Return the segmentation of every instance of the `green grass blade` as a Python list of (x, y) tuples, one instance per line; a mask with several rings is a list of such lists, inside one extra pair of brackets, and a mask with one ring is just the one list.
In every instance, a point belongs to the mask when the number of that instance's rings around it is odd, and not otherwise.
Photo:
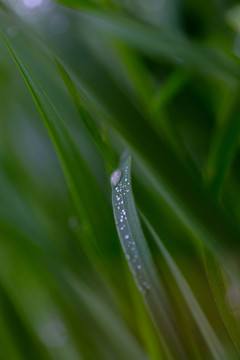
[(117, 359), (138, 359), (145, 360), (146, 356), (143, 350), (139, 345), (136, 340), (133, 336), (120, 317), (98, 296), (97, 296), (95, 292), (83, 283), (77, 279), (72, 275), (73, 274), (68, 273), (65, 276), (68, 283), (72, 287), (73, 291), (77, 293), (80, 300), (92, 314), (97, 324), (108, 341), (105, 341), (105, 344), (109, 342), (109, 338), (110, 339), (111, 347), (115, 348), (118, 355)]
[[(176, 179), (172, 178), (172, 182), (164, 180), (163, 173), (159, 173), (141, 160), (137, 159), (139, 170), (139, 181), (145, 184), (147, 183), (152, 192), (154, 191), (156, 195), (162, 198), (166, 204), (166, 208), (170, 208), (180, 221), (182, 225), (190, 236), (205, 244), (210, 248), (227, 270), (231, 273), (236, 273), (236, 266), (238, 261), (236, 257), (236, 253), (239, 245), (238, 235), (238, 231), (223, 213), (220, 208), (216, 206), (210, 198), (209, 199), (199, 186), (199, 193), (195, 193), (196, 188), (193, 190), (191, 183), (187, 177), (180, 179), (179, 172), (175, 172), (179, 175)], [(172, 187), (173, 183), (178, 184), (182, 191), (173, 191)], [(155, 211), (162, 208), (157, 204)], [(144, 179), (140, 176), (143, 172), (145, 174)], [(165, 167), (167, 157), (165, 158)], [(196, 201), (193, 202), (193, 197)]]
[(191, 313), (203, 336), (212, 354), (213, 359), (226, 359), (226, 355), (224, 350), (218, 338), (214, 331), (210, 325), (197, 301), (188, 284), (183, 276), (180, 271), (177, 265), (171, 256), (158, 236), (145, 217), (144, 220), (150, 232), (161, 252), (166, 262), (172, 273), (175, 280), (179, 287)]
[(157, 334), (151, 319), (148, 313), (144, 303), (142, 299), (139, 295), (139, 291), (134, 284), (134, 280), (131, 274), (131, 272), (128, 266), (125, 267), (126, 274), (126, 278), (130, 293), (134, 310), (135, 315), (136, 313), (136, 325), (139, 329), (141, 338), (145, 348), (148, 355), (151, 360), (161, 360), (165, 358), (164, 351), (158, 339), (158, 334)]
[(102, 32), (106, 35), (123, 41), (146, 54), (148, 56), (154, 59), (166, 59), (174, 64), (182, 64), (190, 69), (193, 69), (202, 73), (213, 75), (225, 81), (229, 81), (233, 83), (240, 79), (240, 73), (236, 62), (230, 57), (223, 53), (214, 51), (210, 49), (202, 47), (178, 37), (169, 36), (159, 30), (135, 21), (125, 16), (113, 13), (109, 13), (99, 10), (87, 8), (80, 10), (86, 14), (89, 25), (97, 30)]
[[(27, 67), (23, 63), (10, 44), (6, 37), (2, 36), (5, 42), (21, 72), (42, 117), (57, 152), (76, 206), (79, 218), (83, 226), (81, 234), (83, 237), (88, 236), (91, 238), (91, 243), (87, 242), (83, 242), (86, 251), (93, 253), (93, 248), (97, 251), (101, 251), (96, 240), (100, 235), (103, 240), (113, 235), (111, 227), (104, 227), (104, 224), (110, 224), (110, 213), (103, 195), (94, 177), (83, 158), (82, 158), (67, 129), (51, 101), (38, 81)], [(105, 232), (110, 231), (111, 235)], [(91, 187), (91, 193), (89, 190)]]
[(218, 261), (211, 253), (208, 249), (204, 247), (203, 250), (204, 262), (209, 283), (211, 287), (213, 295), (226, 327), (236, 346), (239, 352), (240, 350), (240, 329), (233, 312), (231, 305), (227, 300), (226, 293), (227, 295), (227, 289), (226, 282), (223, 276), (223, 270), (220, 265)]
[(93, 120), (90, 116), (81, 100), (75, 85), (66, 70), (64, 66), (55, 58), (58, 67), (63, 80), (71, 98), (77, 110), (80, 117), (84, 123), (88, 131), (99, 150), (106, 161), (111, 170), (112, 171), (116, 164), (112, 153), (110, 147), (105, 138), (103, 132)]
[(65, 6), (77, 9), (100, 9), (104, 8), (109, 9), (107, 8), (113, 9), (116, 7), (116, 3), (114, 1), (108, 0), (100, 0), (96, 1), (92, 0), (57, 0), (55, 1)]
[(205, 176), (205, 181), (212, 192), (216, 197), (220, 196), (227, 176), (237, 150), (239, 145), (240, 126), (239, 115), (240, 117), (239, 96), (239, 90), (235, 96), (236, 98), (227, 116), (228, 117), (224, 119), (224, 123), (220, 125), (215, 130), (211, 144), (209, 155), (207, 160)]
[(154, 323), (159, 333), (160, 337), (164, 342), (166, 352), (170, 358), (175, 353), (179, 359), (185, 359), (186, 355), (181, 343), (175, 330), (175, 325), (169, 308), (169, 304), (163, 287), (160, 282), (144, 235), (140, 223), (135, 206), (132, 192), (131, 181), (131, 157), (128, 157), (111, 176), (112, 192), (112, 199), (115, 221), (122, 246), (127, 260), (137, 285), (142, 295)]
[(114, 48), (116, 55), (120, 60), (122, 62), (128, 76), (129, 80), (132, 84), (135, 91), (135, 93), (139, 100), (139, 103), (143, 105), (145, 109), (148, 109), (153, 97), (155, 93), (155, 86), (153, 80), (150, 75), (150, 71), (144, 63), (140, 56), (130, 47), (122, 43), (116, 43)]
[[(240, 125), (239, 118), (240, 110), (238, 102), (239, 94), (239, 87), (233, 92), (231, 91), (226, 94), (224, 93), (225, 97), (221, 113), (220, 112), (217, 126), (214, 133), (206, 165), (204, 180), (207, 186), (211, 191), (215, 198), (219, 201), (222, 194), (223, 188), (239, 144)], [(203, 245), (202, 248), (204, 264), (210, 287), (216, 303), (225, 325), (239, 352), (240, 349), (240, 329), (238, 319), (235, 318), (232, 307), (227, 298), (227, 286), (226, 277), (224, 280), (224, 272), (218, 260), (210, 250)]]

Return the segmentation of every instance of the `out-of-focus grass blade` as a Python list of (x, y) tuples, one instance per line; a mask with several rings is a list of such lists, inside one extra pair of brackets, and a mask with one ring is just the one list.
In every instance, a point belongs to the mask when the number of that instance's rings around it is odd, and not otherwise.
[[(18, 330), (22, 337), (23, 344), (29, 342), (25, 355), (39, 359), (53, 359), (52, 349), (42, 341), (41, 332), (42, 327), (52, 320), (60, 315), (58, 306), (60, 299), (55, 297), (54, 302), (51, 292), (54, 292), (52, 284), (50, 279), (51, 277), (49, 270), (42, 260), (46, 253), (42, 251), (40, 247), (10, 226), (7, 223), (0, 222), (1, 232), (1, 250), (0, 273), (0, 279), (1, 287), (4, 291), (11, 302), (12, 312), (12, 316), (15, 315), (14, 325)], [(62, 351), (69, 355), (73, 349), (79, 346), (71, 340), (71, 344), (69, 343)], [(59, 355), (59, 359), (64, 358)], [(78, 357), (81, 359), (80, 352)]]
[[(15, 360), (24, 360), (24, 357), (22, 353), (16, 345), (16, 338), (14, 337), (13, 330), (13, 326), (7, 317), (6, 310), (6, 303), (7, 301), (7, 306), (9, 306), (9, 302), (7, 298), (4, 296), (3, 291), (4, 290), (0, 289), (0, 295), (1, 293), (0, 302), (0, 327), (2, 330), (0, 336), (1, 350), (1, 354), (2, 360), (6, 360), (10, 359)], [(30, 346), (31, 348), (31, 344), (27, 344)], [(15, 328), (15, 323), (14, 326)]]
[[(228, 173), (239, 144), (240, 124), (239, 118), (240, 112), (240, 108), (238, 103), (239, 93), (238, 87), (233, 97), (231, 90), (231, 96), (227, 98), (225, 106), (228, 110), (223, 113), (223, 117), (214, 133), (206, 166), (205, 179), (204, 179), (207, 186), (211, 191), (218, 201), (220, 198), (226, 177)], [(239, 352), (240, 350), (240, 329), (239, 324), (234, 316), (232, 307), (227, 298), (226, 282), (223, 277), (223, 270), (217, 259), (212, 252), (203, 245), (202, 247), (204, 263), (208, 279), (214, 298), (226, 327)]]
[[(238, 245), (238, 234), (219, 211), (216, 207), (212, 205), (203, 190), (194, 183), (177, 158), (156, 135), (150, 128), (143, 117), (124, 101), (123, 106), (119, 106), (120, 103), (114, 97), (114, 102), (116, 107), (114, 112), (109, 108), (111, 101), (105, 98), (108, 102), (97, 99), (93, 100), (94, 94), (91, 98), (84, 84), (81, 87), (81, 99), (85, 100), (82, 95), (83, 93), (90, 100), (92, 108), (101, 115), (108, 124), (116, 129), (119, 134), (134, 148), (138, 151), (142, 159), (151, 164), (156, 171), (151, 177), (156, 185), (157, 193), (165, 200), (167, 204), (177, 215), (188, 229), (197, 237), (204, 241), (215, 251), (229, 251), (229, 240), (233, 248)], [(148, 142), (147, 148), (142, 146), (143, 142)], [(134, 117), (133, 121), (129, 121), (127, 114), (131, 117)], [(147, 168), (147, 175), (152, 172)], [(107, 91), (112, 91), (112, 86)], [(162, 156), (157, 156), (160, 152)], [(102, 70), (98, 69), (99, 73)], [(119, 95), (119, 92), (114, 94)], [(89, 111), (92, 111), (89, 106)], [(177, 178), (175, 174), (178, 174)]]
[(167, 264), (170, 269), (179, 288), (187, 304), (189, 309), (205, 340), (211, 352), (214, 359), (226, 359), (226, 355), (224, 350), (221, 344), (214, 331), (211, 327), (203, 312), (190, 288), (175, 262), (156, 233), (144, 216), (143, 218), (150, 232), (161, 252)]
[(108, 13), (85, 7), (81, 11), (86, 14), (90, 25), (103, 32), (105, 35), (117, 38), (138, 49), (154, 59), (161, 59), (165, 58), (175, 64), (183, 65), (196, 70), (202, 73), (209, 73), (225, 80), (235, 83), (240, 80), (240, 73), (237, 65), (232, 58), (220, 52), (211, 51), (210, 49), (198, 46), (188, 41), (172, 36), (168, 36), (161, 31), (139, 23), (126, 17), (117, 15), (113, 13)]
[(63, 65), (55, 58), (55, 60), (59, 69), (64, 82), (72, 100), (78, 112), (88, 131), (99, 150), (102, 154), (108, 165), (109, 165), (112, 171), (116, 165), (109, 144), (107, 143), (103, 133), (96, 123), (92, 119), (81, 101), (75, 85)]
[[(84, 161), (81, 156), (64, 124), (51, 101), (37, 80), (31, 72), (23, 63), (12, 47), (10, 43), (4, 35), (2, 35), (30, 90), (40, 112), (54, 144), (57, 152), (70, 188), (80, 222), (77, 232), (81, 242), (81, 245), (88, 257), (90, 263), (111, 282), (112, 290), (119, 294), (118, 301), (124, 301), (126, 306), (126, 299), (120, 293), (116, 283), (117, 272), (121, 273), (121, 268), (115, 265), (115, 273), (112, 272), (112, 255), (116, 256), (119, 250), (118, 243), (114, 241), (116, 235), (111, 215), (110, 208), (97, 183), (93, 175)], [(121, 279), (118, 284), (121, 283)]]
[(96, 1), (92, 0), (56, 0), (56, 2), (66, 6), (78, 9), (96, 9), (109, 8), (113, 9), (116, 7), (116, 3), (114, 1), (108, 0), (100, 0)]
[[(208, 47), (199, 46), (182, 38), (167, 35), (162, 31), (158, 29), (136, 21), (126, 16), (120, 15), (114, 12), (106, 11), (102, 8), (98, 8), (92, 4), (83, 1), (75, 2), (69, 5), (79, 10), (86, 15), (90, 25), (101, 31), (106, 35), (120, 39), (143, 52), (154, 59), (160, 59), (165, 58), (175, 64), (194, 69), (202, 73), (209, 73), (222, 79), (236, 83), (240, 78), (240, 72), (237, 63), (233, 59), (222, 52), (212, 51)], [(61, 0), (64, 5), (68, 6), (68, 1)]]
[(235, 154), (239, 145), (240, 125), (239, 116), (240, 118), (239, 94), (239, 90), (237, 93), (236, 99), (229, 112), (223, 124), (219, 124), (219, 126), (214, 132), (206, 167), (205, 177), (205, 181), (210, 189), (218, 198), (221, 194), (222, 188)]
[[(140, 182), (148, 183), (151, 190), (155, 192), (166, 202), (166, 206), (170, 208), (180, 221), (187, 231), (194, 239), (198, 239), (210, 248), (229, 272), (235, 273), (237, 260), (235, 251), (238, 247), (239, 240), (237, 235), (238, 231), (236, 229), (228, 220), (209, 197), (207, 202), (206, 195), (199, 186), (199, 194), (194, 193), (194, 198), (196, 202), (197, 200), (198, 210), (192, 200), (190, 202), (190, 193), (193, 195), (189, 178), (181, 179), (178, 175), (177, 180), (183, 192), (173, 191), (170, 182), (165, 181), (161, 172), (161, 174), (154, 170), (144, 161), (137, 159), (137, 163), (139, 167), (139, 175), (144, 174), (144, 178), (139, 177)], [(203, 211), (205, 206), (205, 215)], [(202, 199), (200, 198), (200, 194), (202, 195)], [(174, 173), (179, 175), (179, 172)], [(171, 179), (175, 182), (173, 178)]]
[(136, 93), (139, 99), (139, 102), (143, 104), (146, 109), (148, 110), (149, 104), (154, 96), (155, 92), (155, 87), (149, 71), (140, 57), (131, 47), (124, 45), (126, 44), (120, 43), (116, 44), (114, 43), (113, 45), (118, 56), (122, 61), (132, 83)]
[(118, 355), (117, 359), (139, 359), (143, 360), (146, 359), (146, 355), (125, 325), (119, 317), (101, 300), (99, 296), (96, 296), (95, 292), (88, 287), (77, 279), (71, 274), (67, 273), (65, 276), (67, 281), (75, 292), (77, 293), (80, 300), (89, 310), (93, 315), (94, 319), (105, 336), (107, 340), (111, 340), (111, 347), (115, 348)]
[[(144, 352), (115, 309), (105, 301), (101, 300), (99, 290), (91, 290), (83, 283), (75, 269), (75, 264), (61, 263), (55, 264), (50, 254), (43, 250), (32, 241), (7, 224), (0, 222), (0, 226), (2, 237), (0, 259), (0, 283), (12, 301), (12, 306), (20, 319), (28, 336), (22, 339), (24, 343), (29, 341), (28, 348), (29, 355), (31, 350), (32, 358), (35, 350), (39, 356), (35, 355), (35, 359), (55, 359), (54, 355), (60, 350), (57, 359), (82, 359), (82, 354), (90, 352), (85, 347), (84, 341), (79, 330), (84, 331), (84, 326), (88, 327), (87, 332), (93, 326), (94, 332), (90, 331), (93, 342), (91, 346), (98, 342), (100, 335), (104, 348), (107, 344), (111, 344), (109, 351), (112, 357), (117, 359), (117, 354), (121, 354), (120, 359), (133, 359), (138, 358), (142, 360), (146, 359)], [(54, 352), (51, 346), (51, 337), (48, 331), (52, 324), (53, 331), (57, 331), (54, 326), (55, 321), (57, 327), (59, 322), (64, 324), (67, 330), (68, 341), (64, 342), (59, 350), (57, 346)], [(79, 301), (75, 304), (73, 292), (68, 289), (73, 284), (73, 280), (78, 293), (84, 305), (84, 311)], [(18, 269), (18, 273), (14, 274), (15, 265)], [(94, 328), (94, 322), (98, 323), (98, 328)], [(14, 324), (18, 328), (16, 318)], [(61, 335), (61, 324), (59, 329)]]
[(92, 241), (90, 245), (88, 241), (81, 242), (87, 252), (96, 257), (94, 254), (93, 248), (97, 251), (101, 251), (98, 243), (96, 240), (99, 236), (103, 241), (112, 236), (111, 226), (105, 227), (104, 224), (110, 224), (110, 213), (103, 195), (94, 177), (75, 145), (68, 131), (52, 103), (43, 89), (37, 80), (31, 72), (23, 63), (10, 44), (6, 37), (3, 34), (2, 36), (6, 44), (21, 72), (27, 84), (54, 144), (61, 163), (73, 197), (80, 220), (84, 228), (80, 234), (84, 237), (89, 235)]
[(160, 88), (160, 90), (155, 94), (153, 99), (152, 100), (150, 107), (153, 114), (157, 114), (163, 110), (172, 100), (183, 88), (185, 86), (189, 79), (189, 74), (185, 72), (187, 71), (181, 70), (175, 70), (167, 79)]
[(122, 246), (127, 260), (137, 285), (142, 295), (154, 323), (158, 331), (168, 357), (176, 356), (180, 359), (185, 359), (187, 355), (184, 350), (176, 331), (174, 321), (169, 307), (169, 303), (166, 294), (158, 276), (145, 238), (142, 230), (135, 206), (132, 192), (130, 171), (131, 173), (131, 157), (127, 157), (127, 159), (121, 163), (117, 170), (111, 175), (112, 195), (112, 199), (115, 221)]
[(206, 247), (203, 248), (204, 256), (204, 261), (208, 278), (209, 283), (211, 287), (212, 291), (214, 297), (226, 327), (236, 346), (239, 352), (240, 350), (240, 328), (234, 316), (233, 311), (230, 304), (227, 300), (227, 293), (226, 282), (223, 277), (223, 270), (220, 265), (218, 261), (211, 253)]

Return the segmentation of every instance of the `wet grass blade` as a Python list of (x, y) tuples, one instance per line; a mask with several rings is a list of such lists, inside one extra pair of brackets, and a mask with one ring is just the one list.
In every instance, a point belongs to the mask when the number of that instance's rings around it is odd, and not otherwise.
[(132, 302), (134, 308), (134, 312), (136, 315), (136, 325), (140, 330), (140, 334), (142, 341), (144, 344), (148, 355), (151, 360), (160, 360), (165, 359), (164, 352), (158, 339), (158, 336), (155, 329), (151, 319), (148, 313), (144, 303), (142, 299), (139, 295), (139, 291), (134, 284), (134, 280), (131, 274), (130, 270), (126, 265), (125, 269), (126, 273), (126, 278), (130, 293)]
[(111, 176), (112, 194), (112, 201), (116, 226), (123, 249), (130, 268), (135, 280), (136, 284), (142, 295), (151, 317), (159, 333), (161, 339), (164, 343), (166, 353), (169, 359), (175, 354), (179, 359), (185, 359), (187, 356), (180, 341), (175, 328), (176, 325), (172, 316), (166, 293), (157, 273), (144, 235), (139, 220), (134, 202), (131, 184), (131, 157), (127, 157), (126, 161), (122, 161), (119, 167)]

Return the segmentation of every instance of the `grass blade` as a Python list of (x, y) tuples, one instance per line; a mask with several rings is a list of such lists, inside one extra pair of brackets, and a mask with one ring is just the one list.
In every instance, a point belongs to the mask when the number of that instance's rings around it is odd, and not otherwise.
[(106, 161), (108, 166), (110, 166), (111, 170), (112, 171), (116, 164), (115, 163), (114, 158), (108, 143), (107, 142), (101, 131), (90, 116), (85, 107), (81, 101), (76, 87), (71, 78), (62, 64), (55, 58), (58, 67), (63, 80), (71, 98), (75, 106), (80, 117), (84, 123), (88, 131), (99, 150)]
[(112, 189), (112, 199), (115, 221), (121, 243), (136, 283), (142, 295), (154, 323), (160, 335), (160, 338), (164, 340), (165, 351), (170, 359), (173, 353), (180, 359), (185, 359), (186, 355), (181, 343), (175, 330), (175, 325), (170, 312), (169, 305), (165, 291), (159, 280), (147, 243), (142, 230), (135, 206), (132, 192), (130, 170), (131, 172), (131, 157), (128, 157), (112, 175), (111, 179)]
[(240, 124), (239, 117), (240, 113), (239, 100), (239, 91), (236, 92), (234, 104), (231, 107), (230, 112), (227, 116), (227, 119), (224, 119), (224, 123), (215, 130), (212, 141), (207, 163), (206, 167), (205, 180), (211, 190), (218, 198), (221, 194), (224, 182), (231, 166), (239, 144)]
[(212, 354), (213, 359), (226, 359), (226, 355), (222, 346), (219, 340), (210, 325), (197, 301), (188, 284), (179, 269), (175, 262), (156, 233), (148, 221), (144, 217), (144, 220), (150, 232), (161, 252), (165, 260), (173, 275), (178, 286), (181, 291), (184, 298), (192, 315), (202, 334)]
[(98, 296), (97, 297), (95, 292), (77, 279), (72, 275), (72, 274), (69, 273), (65, 274), (67, 283), (71, 286), (72, 290), (77, 293), (80, 300), (89, 311), (90, 311), (94, 318), (94, 322), (96, 322), (96, 327), (99, 326), (103, 335), (109, 340), (110, 338), (111, 347), (115, 348), (118, 355), (117, 359), (122, 359), (122, 358), (131, 360), (137, 358), (137, 359), (146, 360), (146, 356), (143, 350), (136, 341), (133, 336), (120, 317)]
[(227, 301), (226, 296), (227, 290), (226, 286), (226, 282), (223, 277), (223, 271), (218, 261), (205, 246), (203, 249), (204, 262), (209, 283), (211, 287), (213, 295), (217, 304), (219, 310), (226, 327), (236, 346), (239, 352), (240, 350), (240, 330), (239, 325), (236, 320), (233, 313), (233, 309), (231, 309), (231, 305)]
[(101, 32), (105, 35), (121, 40), (141, 51), (148, 56), (156, 60), (166, 59), (176, 65), (180, 63), (189, 68), (202, 73), (211, 74), (225, 81), (235, 83), (240, 77), (239, 69), (236, 62), (230, 57), (223, 53), (214, 51), (210, 49), (199, 46), (183, 39), (179, 37), (167, 35), (162, 31), (135, 21), (125, 16), (116, 15), (115, 13), (109, 13), (86, 7), (79, 10), (85, 13), (90, 26)]
[[(100, 235), (103, 240), (113, 236), (111, 227), (106, 227), (102, 224), (111, 224), (110, 219), (110, 212), (103, 195), (94, 177), (85, 161), (81, 156), (66, 127), (51, 101), (38, 81), (27, 67), (23, 63), (10, 44), (6, 37), (2, 35), (5, 42), (25, 80), (41, 115), (57, 152), (67, 180), (70, 189), (72, 193), (79, 218), (83, 225), (83, 229), (81, 233), (82, 237), (89, 237), (91, 240), (91, 244), (88, 242), (82, 242), (86, 252), (89, 252), (96, 257), (93, 253), (101, 250), (96, 240)], [(111, 234), (106, 234), (109, 230)], [(88, 191), (91, 187), (91, 192)]]

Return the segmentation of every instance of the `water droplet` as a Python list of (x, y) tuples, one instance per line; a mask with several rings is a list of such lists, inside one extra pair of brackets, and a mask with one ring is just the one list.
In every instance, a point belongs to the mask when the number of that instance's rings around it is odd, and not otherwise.
[(122, 175), (122, 171), (118, 169), (119, 170), (114, 171), (111, 176), (111, 183), (113, 187), (114, 185), (114, 187), (118, 185), (116, 184), (118, 184), (120, 180)]
[(141, 265), (137, 265), (137, 269), (139, 270), (143, 267)]
[(129, 234), (126, 234), (124, 238), (127, 239), (129, 239), (130, 235), (129, 237)]

